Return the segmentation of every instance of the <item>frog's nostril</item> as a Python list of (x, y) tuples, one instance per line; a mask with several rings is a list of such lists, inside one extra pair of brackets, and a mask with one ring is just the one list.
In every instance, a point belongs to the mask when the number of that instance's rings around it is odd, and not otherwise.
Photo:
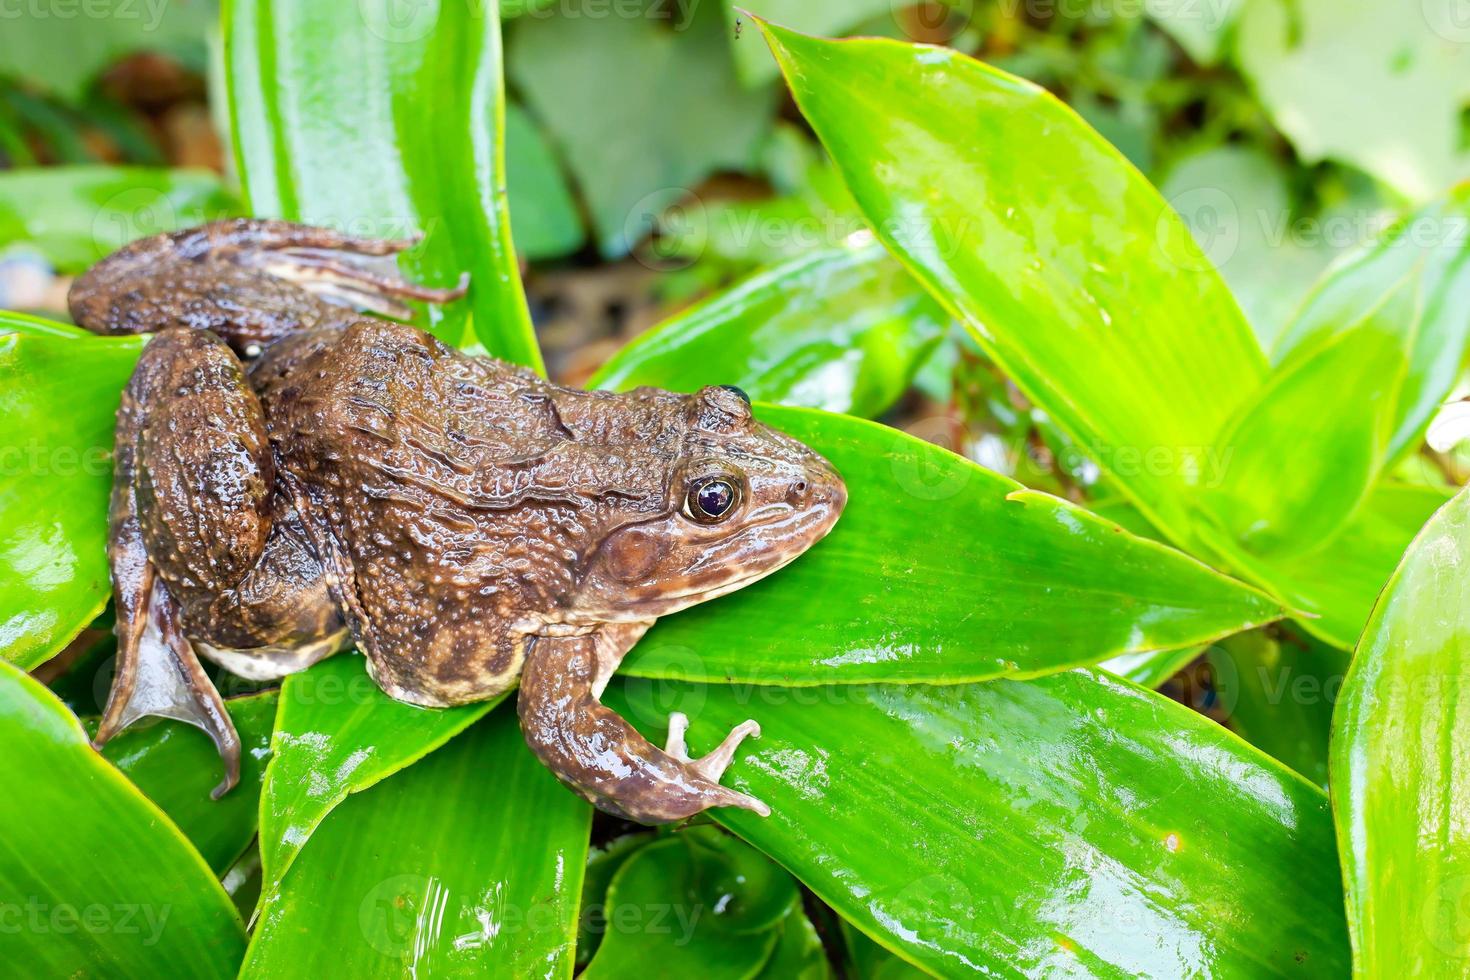
[(799, 494), (805, 493), (807, 489), (807, 483), (804, 481), (799, 481), (794, 484), (792, 489), (794, 493)]

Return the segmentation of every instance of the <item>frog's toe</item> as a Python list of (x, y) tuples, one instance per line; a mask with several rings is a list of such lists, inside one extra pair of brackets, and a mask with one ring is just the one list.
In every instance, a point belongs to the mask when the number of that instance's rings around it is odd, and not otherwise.
[[(753, 720), (746, 720), (732, 730), (715, 750), (698, 759), (691, 759), (686, 755), (680, 758), (693, 770), (712, 782), (718, 782), (732, 760), (735, 752), (743, 740), (748, 737), (759, 738), (761, 730), (759, 724)], [(687, 731), (687, 718), (683, 724)], [(671, 737), (673, 719), (671, 716)]]
[(412, 244), (412, 240), (392, 241), (382, 240), (381, 244), (393, 247), (372, 251), (343, 246), (333, 248), (291, 247), (258, 252), (248, 257), (248, 262), (276, 277), (287, 281), (329, 302), (405, 319), (413, 313), (401, 300), (405, 298), (443, 304), (462, 298), (468, 290), (468, 274), (463, 274), (455, 286), (444, 288), (427, 287), (407, 280), (399, 274), (393, 253)]

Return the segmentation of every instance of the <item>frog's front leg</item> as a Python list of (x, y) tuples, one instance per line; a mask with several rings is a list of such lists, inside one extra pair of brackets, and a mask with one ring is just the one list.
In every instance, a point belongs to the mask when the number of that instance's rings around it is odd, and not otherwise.
[(539, 759), (568, 786), (606, 812), (643, 823), (663, 823), (681, 820), (714, 806), (736, 806), (767, 816), (770, 808), (757, 799), (722, 786), (718, 782), (743, 737), (760, 734), (753, 720), (736, 727), (716, 750), (698, 760), (689, 759), (683, 740), (687, 721), (681, 714), (671, 716), (668, 749), (660, 751), (613, 711), (598, 700), (618, 662), (646, 628), (646, 624), (612, 625), (595, 634), (567, 637), (535, 637), (527, 655), (518, 697), (518, 709), (525, 740)]

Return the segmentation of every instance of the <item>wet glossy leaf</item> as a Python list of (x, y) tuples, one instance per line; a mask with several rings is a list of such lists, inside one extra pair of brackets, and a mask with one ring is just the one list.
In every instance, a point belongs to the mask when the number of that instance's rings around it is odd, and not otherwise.
[(241, 783), (218, 802), (209, 795), (220, 781), (221, 763), (218, 752), (203, 731), (181, 722), (166, 720), (126, 731), (109, 742), (102, 754), (175, 822), (218, 876), (223, 876), (256, 836), (261, 783), (269, 753), (277, 700), (275, 692), (228, 700), (226, 704), (241, 739)]
[(615, 873), (608, 889), (606, 915), (609, 928), (585, 974), (588, 980), (632, 980), (636, 978), (679, 980), (695, 975), (721, 980), (741, 980), (757, 975), (776, 947), (784, 921), (798, 904), (798, 891), (791, 876), (747, 845), (713, 828), (693, 828), (640, 849)]
[(794, 905), (778, 926), (779, 935), (775, 946), (756, 980), (829, 980), (832, 972), (819, 934), (799, 904)]
[(1293, 3), (1246, 3), (1239, 19), (1234, 48), (1237, 62), (1273, 119), (1308, 163), (1331, 157), (1354, 165), (1416, 200), (1428, 199), (1470, 173), (1470, 154), (1462, 140), (1461, 113), (1470, 94), (1470, 72), (1465, 71), (1464, 46), (1470, 39), (1470, 28), (1459, 0), (1424, 0), (1401, 4), (1369, 0), (1299, 0)]
[(470, 298), (433, 312), (427, 322), (448, 342), (464, 341), (467, 317), (472, 320), (473, 336), (494, 355), (539, 368), (541, 361), (524, 299), (506, 206), (499, 20), (494, 3), (421, 5), (405, 12), (389, 0), (341, 4), (302, 4), (281, 0), (234, 0), (223, 16), (226, 78), (237, 166), (252, 213), (332, 225), (349, 231), (400, 237), (423, 232), (427, 240), (401, 262), (411, 276), (430, 285), (452, 285), (464, 271), (471, 274)]
[(1467, 774), (1464, 746), (1470, 737), (1470, 721), (1464, 710), (1467, 694), (1467, 655), (1470, 651), (1470, 492), (1462, 491), (1437, 513), (1411, 545), (1375, 607), (1345, 680), (1332, 725), (1331, 778), (1357, 976), (1462, 975), (1470, 945), (1462, 917), (1470, 864), (1470, 806), (1465, 797)]
[[(895, 15), (907, 4), (886, 0), (722, 0), (725, 10), (726, 27), (731, 43), (735, 66), (743, 82), (748, 85), (762, 84), (778, 77), (779, 68), (748, 17), (754, 15), (800, 31), (827, 36), (836, 36), (885, 15)], [(738, 19), (744, 23), (737, 35), (735, 24)]]
[(779, 861), (845, 918), (911, 960), (938, 974), (1256, 977), (1279, 974), (1342, 975), (1349, 963), (1328, 803), (1324, 793), (1214, 724), (1175, 702), (1100, 674), (1075, 671), (1035, 680), (940, 686), (844, 686), (802, 690), (666, 684), (658, 697), (640, 684), (615, 685), (606, 699), (657, 738), (669, 710), (686, 710), (693, 721), (690, 744), (697, 751), (715, 744), (729, 727), (750, 716), (761, 721), (763, 737), (743, 747), (724, 782), (765, 800), (774, 810), (769, 818), (718, 810), (715, 818)]
[(1112, 657), (1099, 663), (1098, 667), (1141, 686), (1156, 689), (1203, 653), (1205, 648), (1192, 646), (1180, 649), (1130, 653)]
[(142, 348), (143, 337), (89, 338), (84, 343), (60, 336), (44, 336), (35, 322), (0, 314), (0, 431), (6, 434), (0, 445), (0, 657), (28, 670), (53, 656), (102, 611), (110, 592), (105, 550), (107, 502), (111, 487), (114, 417), (122, 389)]
[(577, 943), (577, 964), (582, 967), (591, 959), (608, 928), (606, 913), (607, 890), (613, 876), (635, 853), (655, 840), (653, 832), (627, 834), (603, 846), (591, 849), (584, 877), (579, 916)]
[(204, 861), (167, 817), (91, 749), (80, 723), (44, 687), (9, 664), (0, 662), (0, 783), (6, 790), (0, 797), (0, 893), (7, 901), (4, 945), (6, 972), (15, 976), (148, 976), (233, 977), (244, 949), (244, 930), (231, 902)]
[(850, 976), (857, 980), (912, 980), (933, 975), (916, 967), (879, 945), (864, 933), (843, 921), (840, 928), (847, 954), (846, 965)]
[[(1470, 332), (1470, 189), (1469, 185), (1440, 202), (1404, 219), (1375, 246), (1332, 268), (1285, 331), (1271, 380), (1246, 403), (1216, 441), (1226, 460), (1220, 483), (1205, 488), (1205, 500), (1231, 538), (1226, 553), (1238, 546), (1265, 555), (1308, 550), (1331, 538), (1354, 512), (1386, 467), (1421, 443), (1425, 428), (1456, 382)], [(1294, 453), (1301, 446), (1313, 447), (1309, 454)]]
[(702, 180), (719, 169), (742, 169), (749, 165), (774, 113), (773, 88), (757, 93), (742, 89), (736, 79), (717, 3), (680, 5), (651, 0), (633, 0), (634, 16), (592, 17), (568, 6), (512, 22), (508, 73), (528, 108), (544, 123), (580, 187), (589, 209), (598, 248), (608, 258), (626, 254), (648, 231), (661, 210), (685, 197)]
[(1292, 556), (1273, 556), (1268, 562), (1240, 549), (1231, 556), (1243, 573), (1263, 584), (1293, 608), (1316, 618), (1301, 618), (1300, 624), (1314, 635), (1344, 650), (1353, 648), (1381, 589), (1410, 541), (1437, 507), (1444, 503), (1446, 494), (1433, 488), (1384, 483), (1378, 486), (1340, 532), (1315, 550)]
[(1198, 644), (1280, 616), (1280, 609), (1266, 597), (1161, 544), (1140, 539), (1070, 503), (1036, 492), (905, 433), (846, 416), (762, 406), (759, 417), (818, 450), (842, 473), (850, 494), (847, 509), (829, 537), (782, 572), (726, 597), (661, 620), (635, 649), (623, 670), (639, 676), (800, 684), (879, 681), (954, 682), (1012, 674), (1035, 675), (1122, 654)]
[(880, 246), (819, 250), (760, 273), (639, 336), (613, 356), (591, 379), (592, 386), (624, 390), (643, 384), (690, 392), (706, 384), (736, 384), (756, 399), (872, 417), (887, 409), (903, 394), (919, 365), (944, 335), (950, 318)]
[(1276, 370), (1267, 384), (1242, 406), (1240, 415), (1225, 427), (1215, 444), (1225, 461), (1217, 480), (1203, 488), (1202, 500), (1220, 522), (1219, 533), (1227, 537), (1229, 549), (1242, 548), (1268, 558), (1307, 551), (1336, 535), (1369, 494), (1386, 452), (1398, 380), (1406, 364), (1396, 337), (1367, 330), (1342, 333), (1313, 355), (1296, 358)]
[(1328, 740), (1332, 714), (1350, 658), (1345, 651), (1304, 636), (1291, 627), (1281, 627), (1275, 637), (1264, 631), (1246, 632), (1213, 645), (1207, 655), (1219, 707), (1228, 717), (1231, 730), (1318, 785), (1328, 784)]
[[(1368, 247), (1336, 265), (1319, 281), (1285, 332), (1272, 358), (1283, 369), (1333, 343), (1334, 339), (1348, 333), (1377, 333), (1392, 339), (1407, 362), (1407, 373), (1396, 373), (1385, 363), (1382, 372), (1393, 377), (1395, 397), (1388, 406), (1390, 434), (1382, 465), (1387, 466), (1418, 446), (1430, 421), (1452, 389), (1463, 365), (1470, 332), (1470, 186), (1468, 182), (1433, 204), (1403, 218)], [(1325, 404), (1319, 411), (1334, 411)]]
[(1234, 299), (1175, 211), (1112, 146), (1045, 90), (949, 50), (880, 40), (823, 41), (772, 26), (766, 30), (800, 108), (821, 138), (874, 231), (911, 272), (956, 314), (1006, 374), (1176, 542), (1192, 540), (1187, 498), (1194, 484), (1209, 477), (1212, 440), (1238, 403), (1266, 376), (1266, 361)]
[(364, 790), (435, 750), (487, 713), (500, 699), (443, 710), (422, 708), (387, 697), (368, 676), (361, 657), (354, 653), (335, 656), (285, 678), (262, 792), (260, 838), (263, 873), (262, 893), (267, 904), (274, 899), (276, 887), (326, 816), (349, 795)]
[(249, 978), (417, 976), (571, 977), (578, 900), (587, 848), (591, 809), (563, 787), (526, 749), (513, 711), (495, 713), (418, 764), (345, 801), (319, 828), (283, 882), (280, 900), (262, 912), (242, 976)]
[(234, 215), (240, 206), (222, 187), (218, 176), (206, 170), (172, 169), (92, 165), (15, 170), (0, 174), (0, 248), (22, 242), (41, 252), (61, 272), (78, 273), (117, 248), (137, 238)]

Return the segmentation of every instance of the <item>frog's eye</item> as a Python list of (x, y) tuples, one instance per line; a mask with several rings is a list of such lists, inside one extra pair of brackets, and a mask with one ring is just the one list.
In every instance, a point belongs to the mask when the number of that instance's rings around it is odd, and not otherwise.
[(718, 387), (735, 395), (744, 402), (746, 406), (751, 406), (751, 400), (748, 394), (744, 390), (737, 386), (733, 385), (718, 385)]
[(696, 481), (689, 487), (685, 502), (685, 514), (698, 523), (712, 524), (719, 522), (733, 513), (739, 501), (739, 483), (723, 477), (711, 477)]

